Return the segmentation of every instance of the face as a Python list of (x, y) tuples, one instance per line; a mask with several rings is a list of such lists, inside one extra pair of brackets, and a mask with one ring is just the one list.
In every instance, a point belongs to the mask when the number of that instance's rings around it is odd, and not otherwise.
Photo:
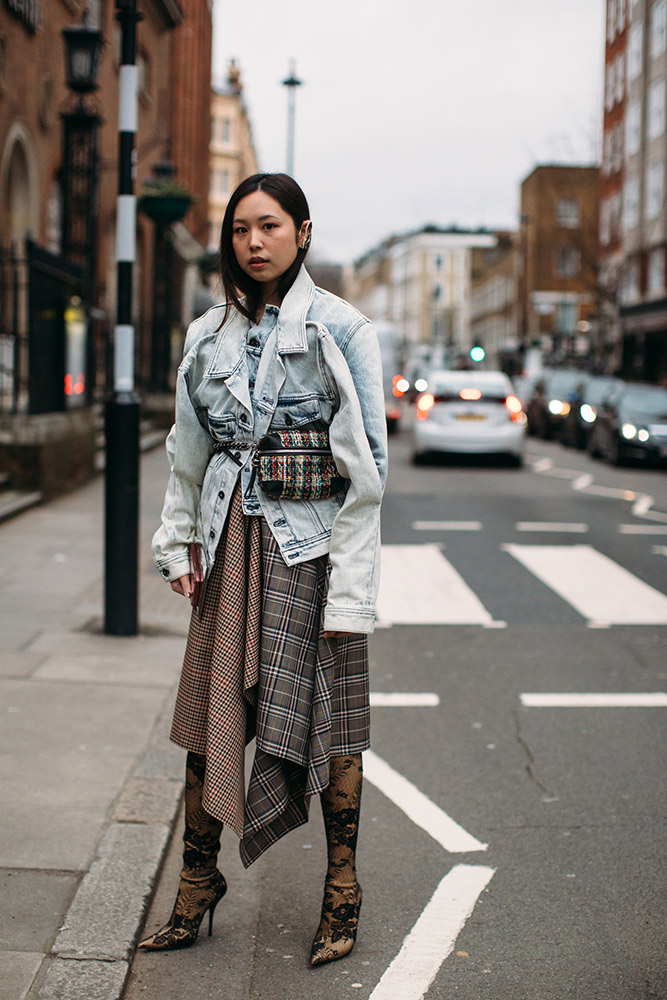
[(265, 286), (268, 294), (277, 286), (281, 276), (289, 269), (297, 255), (297, 235), (292, 217), (283, 210), (278, 201), (263, 191), (255, 191), (240, 200), (234, 213), (233, 228), (233, 248), (240, 267), (248, 275)]

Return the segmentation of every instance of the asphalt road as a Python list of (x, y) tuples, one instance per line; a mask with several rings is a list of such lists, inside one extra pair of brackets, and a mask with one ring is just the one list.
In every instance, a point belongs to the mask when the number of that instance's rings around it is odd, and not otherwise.
[[(317, 924), (325, 862), (324, 838), (316, 802), (310, 823), (274, 847), (246, 873), (240, 867), (233, 835), (225, 833), (222, 864), (231, 887), (216, 916), (213, 936), (180, 953), (136, 956), (127, 995), (130, 1000), (225, 997), (235, 1000), (341, 1000), (350, 996), (375, 1000), (551, 1000), (663, 1000), (667, 999), (665, 803), (666, 698), (633, 705), (633, 696), (667, 692), (667, 475), (659, 470), (613, 469), (556, 444), (529, 441), (527, 465), (520, 471), (489, 462), (447, 462), (415, 470), (410, 464), (407, 434), (391, 441), (391, 470), (383, 517), (384, 566), (379, 627), (372, 638), (373, 754), (367, 758), (358, 865), (365, 896), (358, 945), (345, 961), (312, 970), (306, 965), (310, 942)], [(152, 929), (168, 915), (177, 882), (179, 829), (146, 927)], [(617, 695), (616, 704), (599, 697), (587, 708), (576, 701), (583, 695)], [(535, 695), (571, 696), (541, 708)], [(403, 695), (421, 696), (411, 706)]]

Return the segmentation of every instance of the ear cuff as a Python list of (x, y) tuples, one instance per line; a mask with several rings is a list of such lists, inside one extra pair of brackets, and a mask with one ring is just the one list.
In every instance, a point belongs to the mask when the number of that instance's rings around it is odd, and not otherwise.
[(302, 227), (299, 237), (298, 244), (298, 248), (304, 250), (308, 248), (310, 244), (312, 236), (312, 222), (309, 219), (305, 224), (305, 229)]

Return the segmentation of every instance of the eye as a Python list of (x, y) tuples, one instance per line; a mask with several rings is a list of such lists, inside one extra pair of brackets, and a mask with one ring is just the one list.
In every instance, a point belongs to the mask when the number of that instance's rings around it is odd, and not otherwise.
[(246, 228), (243, 226), (238, 225), (234, 229), (234, 235), (241, 235), (247, 232)]
[(266, 229), (273, 229), (277, 228), (277, 224), (272, 222), (270, 223), (266, 223), (264, 227)]

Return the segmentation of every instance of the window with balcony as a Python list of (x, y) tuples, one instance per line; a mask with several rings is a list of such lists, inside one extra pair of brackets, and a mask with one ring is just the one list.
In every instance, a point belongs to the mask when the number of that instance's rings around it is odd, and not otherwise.
[(639, 184), (636, 177), (632, 177), (627, 180), (624, 187), (623, 208), (623, 228), (626, 233), (637, 227), (639, 220)]
[(574, 198), (560, 198), (557, 203), (556, 224), (562, 228), (574, 229), (579, 228), (581, 220), (581, 214), (579, 202)]
[(626, 152), (626, 156), (629, 157), (639, 152), (641, 144), (641, 103), (639, 99), (635, 99), (628, 104), (626, 115), (626, 140), (625, 144)]
[(643, 37), (643, 23), (637, 20), (630, 29), (629, 38), (627, 64), (628, 82), (630, 83), (639, 77), (642, 71)]
[(649, 165), (646, 176), (646, 204), (645, 211), (647, 220), (651, 221), (657, 219), (660, 215), (662, 210), (664, 195), (664, 166), (662, 162)]
[(652, 250), (649, 256), (648, 265), (648, 293), (658, 295), (663, 293), (665, 289), (665, 250), (662, 246)]
[(651, 56), (655, 58), (661, 55), (667, 49), (667, 0), (654, 0), (651, 10)]
[(663, 134), (665, 130), (665, 79), (661, 77), (652, 82), (649, 89), (648, 100), (648, 134), (651, 139), (657, 138)]

